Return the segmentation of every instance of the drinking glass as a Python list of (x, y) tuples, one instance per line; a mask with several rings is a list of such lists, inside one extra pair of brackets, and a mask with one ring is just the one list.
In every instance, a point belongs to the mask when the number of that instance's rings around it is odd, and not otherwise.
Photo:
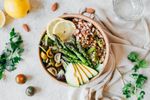
[(116, 14), (116, 15), (125, 20), (137, 20), (141, 18), (143, 13), (144, 8), (142, 0), (113, 0), (113, 7)]

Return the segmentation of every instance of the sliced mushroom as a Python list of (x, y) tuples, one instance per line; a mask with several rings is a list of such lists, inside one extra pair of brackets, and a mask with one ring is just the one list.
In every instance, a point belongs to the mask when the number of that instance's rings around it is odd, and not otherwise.
[(46, 60), (48, 58), (46, 54), (42, 51), (40, 55), (43, 60)]
[(47, 69), (49, 73), (56, 77), (57, 75), (57, 70), (53, 67), (51, 67)]
[(51, 50), (51, 48), (49, 48), (46, 52), (46, 53), (49, 58), (53, 58), (53, 54)]
[(64, 70), (61, 69), (58, 73), (57, 75), (57, 79), (60, 80), (64, 81), (65, 79), (65, 74)]
[(57, 53), (56, 55), (55, 53), (54, 59), (56, 63), (60, 63), (61, 61), (61, 53)]

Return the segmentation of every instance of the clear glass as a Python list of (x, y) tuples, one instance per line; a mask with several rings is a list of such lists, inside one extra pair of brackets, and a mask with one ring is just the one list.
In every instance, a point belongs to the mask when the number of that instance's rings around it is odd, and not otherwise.
[(113, 7), (116, 14), (118, 16), (123, 19), (128, 20), (137, 20), (141, 18), (143, 13), (144, 8), (143, 3), (141, 0), (113, 0)]

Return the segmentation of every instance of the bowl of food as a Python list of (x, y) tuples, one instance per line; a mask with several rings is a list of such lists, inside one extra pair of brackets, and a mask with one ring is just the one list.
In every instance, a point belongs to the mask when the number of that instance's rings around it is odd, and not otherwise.
[(86, 16), (78, 14), (65, 14), (51, 21), (47, 26), (47, 30), (42, 33), (42, 36), (39, 45), (39, 56), (41, 63), (43, 67), (53, 79), (60, 83), (71, 86), (78, 87), (83, 86), (81, 85), (87, 84), (99, 77), (105, 68), (108, 61), (109, 55), (109, 43), (106, 34), (104, 33), (102, 28), (100, 24), (92, 19)]

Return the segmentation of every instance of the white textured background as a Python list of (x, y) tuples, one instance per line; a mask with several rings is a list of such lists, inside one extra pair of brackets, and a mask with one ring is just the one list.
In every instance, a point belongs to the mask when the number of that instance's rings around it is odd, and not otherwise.
[[(96, 14), (101, 9), (105, 10), (108, 15), (112, 15), (112, 19), (114, 14), (112, 7), (112, 0), (30, 0), (31, 2), (32, 8), (29, 14), (25, 18), (19, 19), (13, 19), (7, 16), (7, 22), (4, 28), (0, 29), (0, 53), (4, 48), (5, 44), (8, 40), (9, 38), (9, 34), (10, 30), (14, 27), (17, 32), (20, 32), (23, 38), (25, 47), (25, 51), (23, 54), (23, 58), (24, 60), (18, 65), (16, 70), (15, 71), (10, 73), (6, 72), (6, 79), (2, 80), (0, 80), (0, 100), (65, 100), (69, 97), (68, 93), (71, 88), (66, 87), (54, 82), (42, 68), (38, 57), (38, 45), (40, 38), (41, 34), (44, 30), (48, 22), (52, 19), (63, 14), (64, 12), (73, 13), (78, 13), (80, 9), (82, 9), (85, 7), (92, 7), (98, 10), (97, 11)], [(15, 81), (15, 76), (20, 73), (22, 73), (28, 76), (28, 81), (23, 85), (18, 85)], [(30, 97), (26, 96), (25, 91), (26, 87), (30, 86), (31, 84), (37, 88), (37, 93), (32, 97)], [(150, 9), (150, 1), (148, 0), (144, 0), (145, 8), (144, 16), (149, 17), (150, 13), (148, 10)], [(59, 8), (56, 12), (52, 12), (50, 9), (51, 4), (56, 1), (59, 3)], [(22, 27), (24, 23), (28, 24), (31, 30), (30, 32), (25, 32)], [(4, 10), (3, 9), (3, 1), (5, 0), (0, 0), (0, 9)]]

